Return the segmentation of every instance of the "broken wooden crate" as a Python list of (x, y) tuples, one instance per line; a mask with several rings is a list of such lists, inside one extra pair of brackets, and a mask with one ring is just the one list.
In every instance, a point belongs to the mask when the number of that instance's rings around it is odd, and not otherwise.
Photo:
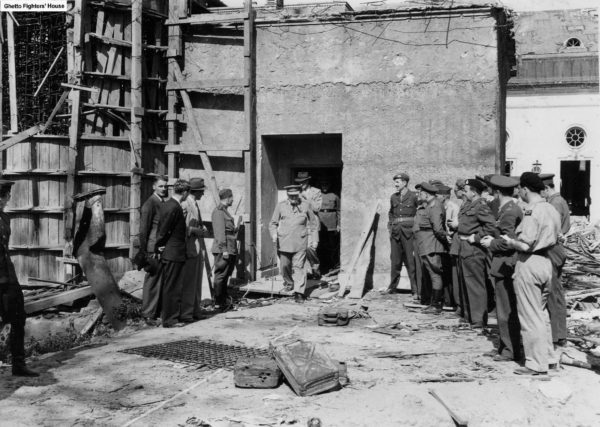
[(275, 388), (279, 386), (282, 377), (282, 373), (274, 359), (270, 357), (244, 357), (237, 360), (234, 369), (234, 382), (236, 387), (245, 388)]

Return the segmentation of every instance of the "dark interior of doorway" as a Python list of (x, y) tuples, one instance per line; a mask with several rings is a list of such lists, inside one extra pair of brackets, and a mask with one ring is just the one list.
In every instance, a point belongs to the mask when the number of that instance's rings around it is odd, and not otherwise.
[(579, 216), (589, 216), (590, 194), (590, 160), (561, 161), (561, 169), (560, 173), (561, 183), (560, 193), (567, 202), (570, 208), (572, 215)]

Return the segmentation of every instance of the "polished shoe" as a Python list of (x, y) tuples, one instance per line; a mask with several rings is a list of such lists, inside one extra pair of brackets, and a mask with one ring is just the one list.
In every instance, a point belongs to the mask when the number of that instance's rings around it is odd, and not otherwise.
[(186, 318), (178, 320), (182, 323), (188, 324), (196, 322), (197, 320), (193, 318)]
[(561, 347), (566, 347), (568, 345), (568, 341), (565, 339), (560, 339), (555, 343), (554, 343), (556, 346)]
[(498, 354), (493, 357), (493, 361), (498, 362), (509, 362), (514, 360), (512, 357), (500, 354)]
[(178, 323), (164, 324), (163, 323), (163, 328), (177, 328), (185, 326), (185, 323), (177, 322)]
[(422, 313), (435, 314), (440, 314), (442, 313), (442, 309), (433, 305), (430, 305), (428, 306), (422, 310)]
[(542, 372), (536, 371), (526, 367), (518, 367), (520, 368), (516, 368), (513, 372), (518, 375), (527, 375), (534, 376), (547, 375), (547, 372)]
[(13, 359), (12, 364), (12, 376), (29, 377), (38, 377), (39, 373), (29, 369), (27, 367), (23, 358), (16, 358), (18, 359)]
[(294, 295), (294, 301), (297, 303), (303, 303), (306, 299), (306, 298), (303, 294), (296, 292)]

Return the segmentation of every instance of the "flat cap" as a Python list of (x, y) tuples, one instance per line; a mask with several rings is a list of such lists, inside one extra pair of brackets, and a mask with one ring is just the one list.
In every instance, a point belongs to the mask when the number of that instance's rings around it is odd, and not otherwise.
[(475, 189), (479, 192), (481, 192), (486, 188), (486, 184), (480, 180), (478, 179), (466, 179), (465, 184)]
[(550, 173), (547, 173), (543, 174), (539, 174), (540, 179), (541, 179), (544, 184), (545, 185), (549, 185), (553, 184), (553, 179), (555, 175), (555, 174)]
[(428, 181), (428, 182), (438, 188), (441, 186), (444, 186), (443, 182), (441, 180), (433, 179), (431, 180)]
[(455, 186), (459, 188), (459, 189), (463, 189), (465, 187), (466, 183), (464, 179), (460, 179), (460, 178), (456, 180)]
[(443, 195), (450, 195), (451, 193), (451, 189), (449, 186), (443, 185), (441, 185), (437, 187), (438, 191), (438, 194)]
[(509, 177), (502, 175), (492, 175), (488, 181), (490, 186), (494, 188), (513, 188), (519, 185), (519, 180)]
[(284, 187), (288, 195), (296, 195), (300, 194), (301, 185), (289, 185)]
[(228, 188), (226, 188), (219, 191), (219, 198), (222, 200), (233, 196), (232, 190)]
[(431, 194), (437, 194), (438, 190), (439, 189), (430, 183), (426, 182), (422, 182), (415, 187), (416, 189), (420, 189), (427, 192)]
[(545, 185), (539, 175), (533, 172), (524, 172), (520, 178), (520, 187), (526, 187), (535, 192), (540, 192), (545, 189)]
[(203, 178), (202, 178), (194, 177), (196, 178), (191, 178), (189, 182), (190, 184), (190, 191), (198, 191), (205, 190), (205, 183)]
[(409, 175), (403, 172), (402, 173), (398, 173), (394, 175), (393, 180), (400, 179), (404, 181), (408, 182), (410, 178), (409, 179)]
[(303, 182), (307, 180), (311, 179), (311, 177), (308, 172), (304, 171), (299, 171), (301, 172), (298, 172), (296, 177), (295, 180), (297, 182)]

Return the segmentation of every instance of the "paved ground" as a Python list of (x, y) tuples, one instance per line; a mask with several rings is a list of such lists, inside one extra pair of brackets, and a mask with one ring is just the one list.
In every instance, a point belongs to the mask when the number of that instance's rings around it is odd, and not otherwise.
[[(318, 309), (335, 304), (358, 310), (357, 300), (310, 301), (300, 305), (283, 298), (272, 305), (226, 313), (177, 329), (148, 328), (140, 330), (129, 328), (104, 343), (54, 354), (31, 363), (43, 374), (37, 379), (12, 378), (8, 369), (0, 369), (0, 424), (14, 426), (129, 425), (201, 426), (305, 425), (310, 417), (318, 417), (324, 426), (449, 426), (454, 425), (444, 407), (428, 393), (433, 388), (472, 426), (600, 426), (600, 376), (594, 372), (567, 366), (543, 380), (512, 375), (515, 363), (496, 363), (482, 354), (493, 348), (493, 337), (460, 327), (451, 315), (433, 316), (409, 310), (401, 305), (409, 299), (409, 295), (375, 296), (364, 299), (372, 318), (353, 319), (347, 327), (319, 327), (316, 322)], [(292, 330), (298, 336), (321, 344), (331, 357), (347, 363), (350, 385), (344, 389), (312, 397), (297, 397), (285, 382), (275, 390), (235, 389), (231, 370), (199, 370), (177, 363), (122, 353), (122, 349), (191, 337), (256, 347), (267, 347), (270, 339)], [(381, 351), (401, 351), (411, 353), (437, 353), (403, 359), (374, 357)], [(403, 329), (391, 330), (396, 336), (374, 333), (372, 326), (402, 322)]]

